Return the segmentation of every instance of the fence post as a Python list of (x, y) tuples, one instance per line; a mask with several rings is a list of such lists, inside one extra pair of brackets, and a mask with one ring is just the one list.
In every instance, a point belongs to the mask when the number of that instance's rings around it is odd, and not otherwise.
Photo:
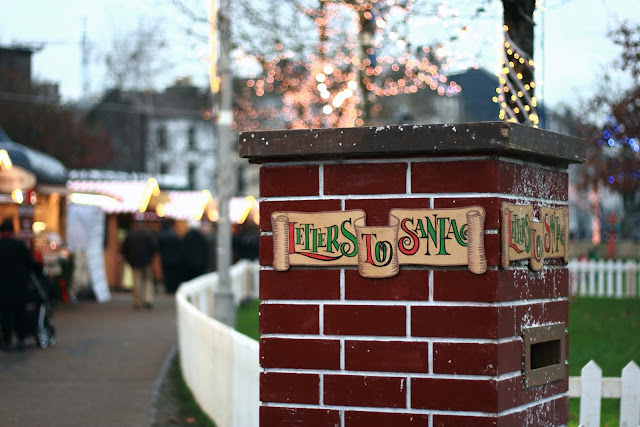
[(630, 361), (622, 371), (621, 384), (622, 391), (621, 395), (620, 414), (620, 427), (635, 427), (640, 425), (640, 369), (634, 361)]
[(614, 293), (614, 263), (612, 259), (606, 260), (606, 276), (605, 280), (606, 288), (606, 293), (608, 297), (613, 297)]
[(581, 373), (582, 380), (581, 385), (580, 412), (580, 425), (583, 427), (600, 427), (600, 421), (601, 400), (602, 382), (602, 369), (592, 360), (582, 368)]
[(597, 261), (592, 267), (593, 268), (591, 272), (594, 278), (597, 270), (597, 280), (594, 279), (596, 294), (601, 297), (605, 295), (605, 278), (604, 280), (605, 272), (605, 263), (603, 259)]
[(624, 298), (623, 286), (624, 262), (618, 258), (615, 263), (615, 267), (616, 281), (615, 279), (616, 287), (615, 291), (617, 298)]
[(574, 297), (578, 295), (579, 277), (579, 265), (580, 261), (576, 260), (571, 260), (569, 263), (570, 285), (569, 293), (570, 297)]
[(632, 260), (628, 260), (626, 264), (627, 280), (626, 279), (627, 289), (626, 293), (627, 297), (634, 297), (636, 294), (636, 279), (638, 268), (638, 264)]

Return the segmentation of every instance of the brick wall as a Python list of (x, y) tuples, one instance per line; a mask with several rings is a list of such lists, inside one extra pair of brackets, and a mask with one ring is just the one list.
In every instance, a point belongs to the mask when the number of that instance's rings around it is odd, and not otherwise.
[[(522, 327), (568, 320), (568, 273), (565, 265), (548, 265), (539, 273), (530, 272), (526, 265), (516, 265), (507, 271), (500, 269), (500, 204), (504, 202), (566, 206), (568, 182), (565, 170), (507, 159), (486, 157), (325, 162), (298, 162), (261, 165), (261, 256), (260, 360), (264, 371), (261, 376), (261, 425), (430, 426), (558, 425), (567, 423), (567, 380), (525, 390), (522, 375), (523, 353)], [(486, 209), (485, 244), (489, 271), (478, 276), (463, 268), (402, 267), (398, 276), (384, 279), (361, 278), (356, 269), (315, 269), (293, 268), (286, 273), (271, 270), (273, 255), (270, 216), (273, 211), (318, 211), (364, 209), (369, 225), (386, 225), (390, 208), (460, 207), (479, 205)]]
[[(507, 271), (500, 267), (501, 202), (532, 205), (537, 220), (540, 206), (566, 207), (568, 195), (567, 164), (585, 157), (575, 139), (514, 124), (484, 123), (476, 124), (245, 133), (240, 135), (240, 153), (251, 161), (261, 163), (260, 248), (260, 297), (261, 425), (346, 426), (554, 426), (568, 423), (568, 378), (532, 388), (524, 388), (524, 327), (568, 321), (568, 269), (559, 259), (547, 260), (541, 272), (531, 272), (525, 262), (514, 262)], [(273, 270), (273, 237), (270, 218), (274, 211), (316, 212), (358, 209), (365, 210), (367, 226), (387, 226), (390, 208), (459, 208), (480, 204), (486, 211), (484, 245), (489, 270), (477, 276), (464, 267), (424, 267), (403, 265), (395, 277), (380, 279), (362, 278), (356, 268), (326, 268), (292, 267), (284, 273)]]

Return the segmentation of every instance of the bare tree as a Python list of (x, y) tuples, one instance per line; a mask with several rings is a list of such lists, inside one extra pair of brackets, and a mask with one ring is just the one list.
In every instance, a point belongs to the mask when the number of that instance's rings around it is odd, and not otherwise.
[(154, 79), (169, 68), (170, 62), (165, 54), (167, 43), (163, 34), (163, 29), (159, 22), (140, 19), (137, 27), (115, 37), (109, 50), (105, 55), (105, 62), (107, 77), (116, 89), (124, 90), (129, 89), (148, 89), (152, 87)]

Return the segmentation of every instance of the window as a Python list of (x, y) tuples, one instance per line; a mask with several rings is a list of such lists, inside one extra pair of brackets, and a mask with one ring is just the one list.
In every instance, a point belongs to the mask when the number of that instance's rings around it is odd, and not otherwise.
[(189, 187), (192, 191), (196, 189), (196, 168), (195, 164), (189, 164), (188, 167), (188, 179)]
[(161, 126), (157, 128), (156, 134), (157, 140), (157, 144), (158, 148), (162, 149), (166, 149), (167, 147), (167, 131), (165, 126)]
[(164, 162), (161, 162), (159, 166), (159, 173), (162, 174), (168, 174), (169, 172), (169, 167), (168, 163)]
[(194, 126), (190, 126), (188, 130), (188, 146), (189, 150), (195, 150), (196, 148), (196, 131)]

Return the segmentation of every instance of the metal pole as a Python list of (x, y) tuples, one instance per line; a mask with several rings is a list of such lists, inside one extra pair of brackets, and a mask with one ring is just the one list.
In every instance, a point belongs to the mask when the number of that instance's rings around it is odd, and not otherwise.
[(231, 327), (235, 327), (235, 308), (230, 280), (230, 269), (232, 258), (232, 244), (231, 225), (229, 213), (229, 203), (234, 192), (235, 186), (234, 165), (232, 149), (235, 135), (232, 129), (233, 114), (232, 109), (232, 86), (233, 78), (230, 68), (229, 56), (231, 47), (231, 32), (229, 14), (229, 0), (221, 0), (218, 15), (218, 37), (220, 41), (220, 53), (218, 63), (218, 71), (220, 78), (219, 104), (217, 126), (218, 131), (217, 188), (219, 204), (219, 213), (217, 237), (217, 262), (219, 278), (219, 285), (214, 294), (213, 317)]

